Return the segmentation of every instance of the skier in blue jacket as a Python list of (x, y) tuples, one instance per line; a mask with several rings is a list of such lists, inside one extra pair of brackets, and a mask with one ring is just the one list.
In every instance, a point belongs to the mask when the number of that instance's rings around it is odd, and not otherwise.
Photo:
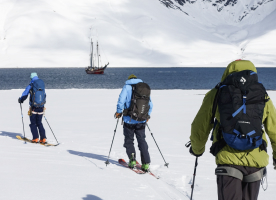
[[(134, 134), (135, 134), (138, 142), (138, 146), (141, 154), (142, 168), (143, 171), (149, 171), (150, 160), (150, 156), (148, 150), (148, 146), (146, 141), (145, 128), (147, 120), (141, 121), (136, 121), (129, 116), (125, 115), (123, 116), (124, 126), (123, 125), (125, 139), (124, 142), (124, 147), (126, 148), (126, 152), (130, 160), (128, 164), (130, 168), (134, 168), (136, 164), (136, 155), (134, 145)], [(132, 85), (142, 82), (142, 80), (137, 78), (135, 75), (131, 74), (125, 84), (119, 96), (117, 106), (117, 110), (115, 114), (115, 118), (120, 118), (122, 115), (124, 109), (128, 109), (131, 105), (132, 91)], [(150, 108), (148, 113), (149, 117), (152, 111), (153, 105), (150, 98), (149, 104)]]
[[(22, 95), (18, 100), (19, 103), (23, 103), (27, 98), (30, 93), (30, 96), (29, 103), (30, 107), (28, 113), (29, 117), (30, 115), (30, 120), (31, 124), (29, 125), (33, 136), (32, 142), (34, 143), (38, 143), (38, 142), (42, 143), (46, 143), (46, 137), (45, 130), (42, 123), (42, 119), (44, 112), (44, 104), (46, 103), (46, 99), (45, 88), (44, 89), (41, 93), (42, 93), (42, 98), (40, 99), (39, 105), (36, 104), (39, 100), (35, 100), (36, 95), (33, 95), (34, 91), (33, 90), (34, 84), (38, 84), (44, 87), (44, 82), (40, 79), (38, 77), (37, 73), (31, 73), (30, 77), (31, 81), (29, 85), (26, 88)], [(40, 135), (40, 141), (39, 139), (38, 130)]]

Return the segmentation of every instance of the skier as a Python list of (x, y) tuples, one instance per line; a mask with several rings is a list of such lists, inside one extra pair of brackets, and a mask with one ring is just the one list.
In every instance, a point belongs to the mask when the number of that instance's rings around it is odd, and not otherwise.
[[(213, 144), (210, 151), (216, 158), (216, 163), (218, 166), (215, 171), (217, 178), (217, 182), (218, 200), (257, 200), (262, 177), (266, 175), (266, 166), (268, 165), (269, 157), (266, 151), (267, 141), (262, 125), (263, 123), (266, 133), (270, 139), (273, 151), (273, 164), (276, 170), (276, 111), (263, 86), (256, 81), (254, 86), (255, 90), (248, 89), (243, 96), (239, 94), (240, 89), (236, 86), (242, 87), (246, 85), (251, 86), (249, 82), (253, 75), (257, 73), (255, 66), (249, 61), (245, 60), (237, 60), (229, 64), (224, 73), (221, 80), (224, 84), (211, 90), (206, 94), (202, 104), (191, 126), (191, 134), (190, 138), (191, 142), (190, 153), (198, 158), (204, 153), (207, 140), (210, 132), (213, 128), (212, 136)], [(239, 79), (236, 79), (235, 86), (229, 86), (225, 83), (234, 79), (232, 77), (248, 73), (248, 76), (243, 76)], [(249, 95), (258, 91), (262, 91), (262, 98), (253, 101), (251, 98), (256, 98), (259, 94), (255, 96)], [(248, 141), (246, 145), (252, 145), (258, 148), (248, 148), (243, 146), (245, 140)], [(251, 127), (256, 127), (256, 131), (249, 132)], [(246, 136), (240, 133), (245, 129)], [(231, 113), (229, 117), (225, 117), (227, 112)], [(214, 102), (218, 96), (217, 106)], [(231, 135), (226, 133), (232, 129)], [(229, 142), (229, 138), (232, 138), (233, 143)], [(216, 117), (214, 124), (210, 123)], [(242, 105), (238, 102), (244, 101)], [(256, 139), (257, 134), (261, 135)], [(233, 109), (235, 104), (239, 104)], [(250, 70), (249, 73), (245, 70)], [(219, 90), (221, 91), (218, 95)]]
[[(125, 84), (120, 94), (117, 105), (117, 111), (115, 114), (115, 118), (120, 118), (123, 113), (123, 117), (124, 125), (123, 126), (125, 139), (124, 140), (124, 147), (126, 148), (126, 152), (129, 158), (129, 162), (128, 166), (133, 169), (136, 165), (136, 155), (134, 145), (134, 135), (135, 133), (138, 142), (138, 146), (141, 154), (142, 170), (148, 173), (150, 162), (150, 156), (148, 150), (148, 146), (146, 140), (145, 129), (146, 123), (149, 119), (152, 111), (153, 105), (151, 101), (150, 97), (145, 101), (147, 105), (143, 105), (144, 110), (139, 112), (142, 113), (145, 109), (145, 114), (143, 120), (135, 120), (133, 115), (136, 114), (131, 113), (130, 109), (134, 107), (139, 108), (141, 104), (133, 105), (134, 100), (136, 103), (135, 96), (136, 92), (134, 88), (140, 87), (139, 84), (143, 83), (142, 79), (138, 79), (135, 75), (131, 74)], [(144, 91), (149, 91), (150, 94), (150, 87), (146, 84), (147, 88), (143, 88)]]
[[(31, 73), (30, 77), (31, 81), (29, 85), (26, 88), (21, 97), (19, 97), (18, 101), (19, 103), (23, 103), (27, 98), (29, 93), (30, 93), (29, 103), (30, 107), (28, 113), (30, 117), (30, 122), (31, 124), (29, 125), (33, 136), (32, 142), (34, 143), (38, 143), (38, 142), (46, 144), (46, 137), (45, 130), (42, 123), (42, 119), (44, 112), (44, 105), (46, 102), (46, 98), (45, 87), (44, 82), (40, 79), (38, 77), (37, 73)], [(40, 135), (40, 139), (39, 141), (38, 129)]]

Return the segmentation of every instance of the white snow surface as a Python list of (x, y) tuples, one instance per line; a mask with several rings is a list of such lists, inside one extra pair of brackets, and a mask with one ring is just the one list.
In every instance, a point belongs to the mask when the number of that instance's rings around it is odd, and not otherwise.
[(170, 0), (173, 4), (171, 9), (160, 2), (168, 2), (169, 0), (83, 0), (79, 1), (71, 0), (0, 0), (0, 68), (29, 67), (85, 67), (89, 64), (90, 42), (91, 36), (94, 42), (99, 41), (102, 65), (110, 62), (109, 67), (200, 67), (208, 66), (215, 67), (224, 67), (235, 59), (245, 59), (250, 60), (258, 67), (276, 67), (276, 21), (276, 0), (232, 0), (227, 6), (225, 1), (209, 0), (201, 1), (191, 0), (181, 5), (182, 0)]
[[(0, 157), (1, 161), (0, 170), (0, 199), (9, 200), (76, 200), (80, 199), (87, 200), (139, 200), (143, 199), (152, 200), (188, 200), (191, 192), (191, 182), (193, 174), (195, 158), (189, 154), (188, 150), (184, 145), (189, 140), (190, 130), (190, 125), (199, 108), (207, 90), (152, 90), (153, 111), (149, 122), (149, 126), (165, 158), (169, 164), (169, 168), (164, 167), (164, 162), (148, 130), (146, 130), (147, 140), (152, 161), (151, 168), (153, 173), (160, 176), (159, 180), (147, 174), (139, 175), (128, 169), (118, 165), (117, 160), (121, 158), (128, 160), (123, 145), (123, 129), (119, 122), (112, 149), (110, 160), (111, 164), (106, 167), (104, 162), (106, 161), (110, 147), (116, 123), (113, 117), (116, 108), (116, 104), (120, 90), (111, 90), (71, 89), (69, 90), (47, 90), (46, 116), (60, 144), (56, 147), (47, 147), (37, 144), (25, 143), (19, 140), (14, 136), (19, 135), (23, 136), (20, 107), (16, 100), (24, 90), (0, 90), (1, 99), (0, 108), (1, 112), (0, 119)], [(208, 141), (206, 145), (206, 151), (203, 156), (199, 158), (195, 183), (194, 200), (212, 200), (217, 199), (215, 168), (215, 158), (208, 152), (212, 142)], [(268, 187), (267, 191), (260, 190), (259, 199), (275, 200), (276, 174), (271, 162), (268, 166)], [(29, 120), (27, 115), (28, 105), (24, 101), (23, 112), (26, 136), (31, 138), (31, 134), (28, 126)], [(55, 139), (44, 119), (43, 122), (49, 142), (55, 143)], [(272, 100), (276, 99), (276, 91), (267, 91)], [(271, 145), (269, 143), (268, 154), (272, 155)], [(139, 162), (140, 160), (136, 140), (135, 142)], [(170, 104), (172, 97), (177, 100)]]

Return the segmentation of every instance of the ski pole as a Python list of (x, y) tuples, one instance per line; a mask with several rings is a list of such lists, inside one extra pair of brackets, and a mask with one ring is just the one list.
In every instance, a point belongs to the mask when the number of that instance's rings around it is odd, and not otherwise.
[(191, 196), (190, 200), (192, 200), (194, 187), (196, 173), (196, 169), (198, 164), (198, 157), (196, 157), (194, 171), (193, 178), (193, 182), (191, 186), (191, 190), (192, 188), (191, 192)]
[(110, 149), (109, 153), (108, 158), (105, 163), (107, 167), (108, 164), (110, 164), (109, 160), (110, 154), (112, 147), (115, 135), (117, 128), (118, 123), (119, 121), (119, 117), (117, 120), (116, 127), (115, 128), (113, 137)]
[(54, 133), (49, 124), (45, 116), (44, 117), (48, 125), (54, 136), (59, 146), (59, 143), (56, 138)]
[(168, 168), (169, 163), (166, 162), (163, 155), (162, 154), (160, 149), (153, 135), (153, 134), (150, 129), (147, 123), (146, 122), (147, 128), (148, 126), (149, 131), (151, 134), (151, 135), (153, 138), (157, 147), (158, 147), (160, 153), (165, 163), (164, 166), (166, 166)]
[[(195, 180), (196, 173), (196, 169), (198, 164), (198, 157), (196, 156), (195, 164), (193, 178), (193, 182), (191, 186), (191, 190), (192, 188), (191, 192), (191, 196), (190, 200), (192, 200), (193, 193)], [(190, 141), (186, 143), (185, 145), (188, 149), (191, 145), (191, 141)]]
[[(22, 106), (20, 102), (21, 113), (22, 119), (23, 128), (24, 136), (25, 139), (25, 135), (24, 124), (23, 119)], [(26, 144), (26, 141), (25, 142)]]

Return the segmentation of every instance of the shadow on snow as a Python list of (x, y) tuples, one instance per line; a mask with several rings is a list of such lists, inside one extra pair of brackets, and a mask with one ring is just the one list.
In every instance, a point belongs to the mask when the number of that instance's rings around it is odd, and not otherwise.
[(83, 200), (103, 200), (103, 199), (98, 197), (94, 195), (89, 195), (91, 194), (87, 195), (86, 197), (83, 197)]
[(22, 137), (24, 136), (20, 133), (16, 133), (3, 131), (0, 131), (0, 136), (7, 136), (13, 139), (19, 140), (15, 137), (18, 135)]
[[(101, 155), (90, 153), (86, 153), (72, 150), (68, 150), (69, 153), (75, 155), (88, 158), (96, 159), (102, 161), (106, 162), (105, 161), (107, 160), (107, 156)], [(112, 164), (116, 164), (115, 165), (123, 167), (123, 166), (118, 163), (118, 161), (114, 160), (113, 160), (109, 158), (109, 162)]]

